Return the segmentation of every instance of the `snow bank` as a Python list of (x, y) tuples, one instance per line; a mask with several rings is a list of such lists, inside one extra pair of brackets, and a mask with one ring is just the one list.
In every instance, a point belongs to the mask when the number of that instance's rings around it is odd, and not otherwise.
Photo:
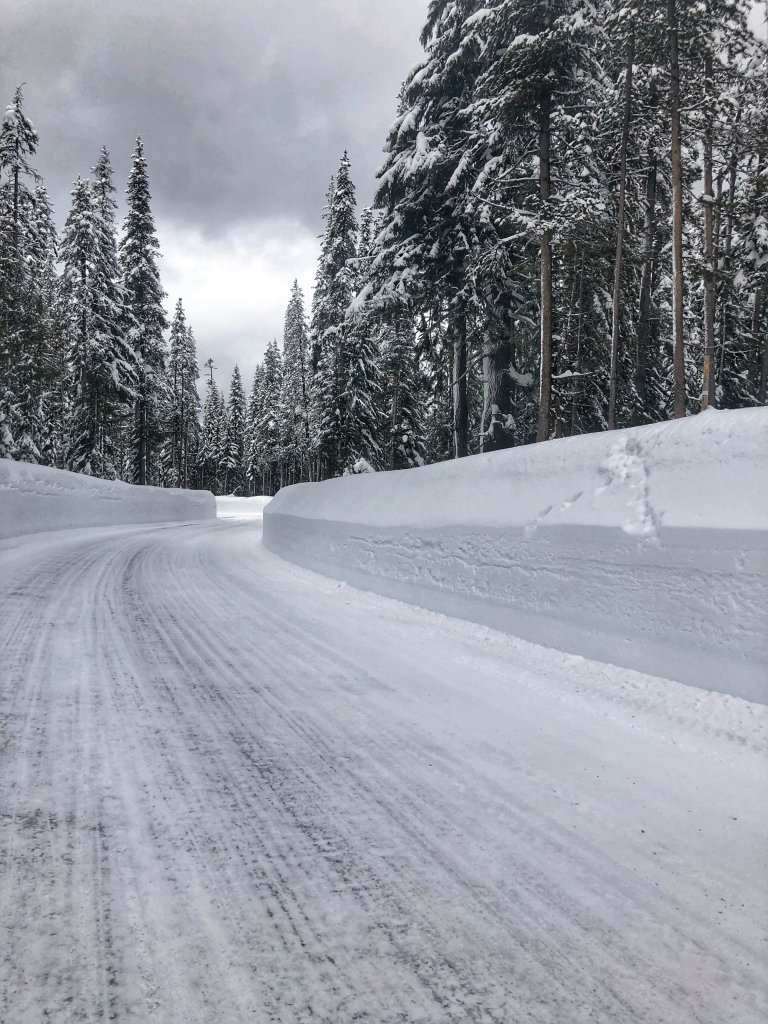
[(264, 512), (264, 543), (271, 550), (296, 563), (377, 592), (496, 627), (552, 647), (767, 703), (768, 699), (768, 409), (710, 412), (686, 420), (616, 432), (570, 438), (403, 472), (359, 476), (283, 489)]
[(52, 530), (113, 525), (213, 519), (217, 513), (211, 492), (135, 486), (9, 460), (0, 459), (0, 539)]

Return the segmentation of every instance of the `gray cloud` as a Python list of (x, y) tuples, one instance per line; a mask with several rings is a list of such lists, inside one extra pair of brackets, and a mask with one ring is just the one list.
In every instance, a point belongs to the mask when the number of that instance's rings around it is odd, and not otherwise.
[(156, 213), (160, 217), (218, 234), (238, 224), (264, 218), (292, 217), (316, 232), (327, 182), (344, 148), (348, 146), (362, 201), (369, 201), (387, 127), (393, 118), (398, 85), (419, 55), (418, 36), (427, 0), (325, 0), (129, 0), (0, 0), (3, 41), (0, 45), (0, 87), (4, 103), (17, 81), (25, 81), (26, 106), (42, 137), (38, 161), (62, 218), (71, 181), (94, 162), (102, 143), (110, 147), (120, 188), (126, 175), (134, 137), (140, 133), (145, 140)]

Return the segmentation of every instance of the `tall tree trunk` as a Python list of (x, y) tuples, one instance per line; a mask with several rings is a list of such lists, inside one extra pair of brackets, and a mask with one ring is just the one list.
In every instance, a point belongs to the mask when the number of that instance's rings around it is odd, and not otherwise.
[(633, 420), (635, 425), (644, 421), (647, 407), (647, 388), (648, 358), (651, 334), (652, 295), (655, 260), (655, 248), (657, 215), (656, 204), (657, 182), (657, 158), (655, 153), (651, 150), (646, 180), (646, 204), (643, 261), (639, 305), (639, 315), (637, 333), (637, 360), (635, 382), (638, 404)]
[(17, 162), (14, 166), (13, 173), (13, 214), (12, 237), (14, 256), (16, 262), (15, 267), (18, 273), (20, 265), (19, 259), (20, 239), (20, 183), (19, 166), (18, 162), (19, 158), (19, 146), (17, 142), (16, 147)]
[(134, 417), (135, 443), (134, 442), (135, 452), (134, 482), (142, 486), (147, 484), (146, 428), (146, 401), (144, 391), (144, 386), (142, 382), (140, 394), (135, 404)]
[(684, 418), (686, 411), (683, 299), (683, 216), (682, 168), (680, 110), (680, 74), (678, 44), (677, 0), (668, 0), (668, 21), (670, 72), (671, 78), (670, 93), (671, 144), (672, 196), (673, 201), (672, 224), (673, 290), (673, 414), (675, 418)]
[(625, 76), (624, 107), (620, 151), (620, 174), (618, 208), (617, 239), (614, 273), (612, 312), (612, 335), (610, 365), (609, 390), (608, 430), (616, 429), (616, 415), (618, 380), (621, 284), (625, 222), (627, 164), (627, 153), (631, 114), (632, 90), (632, 78), (635, 42), (634, 22), (629, 30)]
[(578, 432), (579, 424), (578, 406), (581, 389), (580, 381), (582, 348), (581, 344), (583, 320), (584, 272), (584, 253), (582, 249), (579, 274), (579, 287), (576, 343), (574, 365), (576, 376), (574, 381), (572, 397), (570, 432), (572, 436)]
[[(727, 333), (728, 311), (728, 291), (732, 278), (731, 257), (732, 253), (736, 182), (737, 174), (737, 160), (736, 143), (735, 138), (728, 165), (728, 195), (726, 203), (726, 214), (724, 231), (722, 237), (722, 258), (720, 262), (724, 278), (723, 282), (725, 291), (720, 307), (719, 346), (718, 384), (722, 386), (724, 370)], [(740, 119), (740, 113), (737, 113), (737, 124)]]
[[(758, 389), (758, 402), (765, 405), (768, 394), (768, 335), (763, 338)], [(756, 289), (753, 311), (752, 331), (756, 340), (758, 336), (759, 326), (762, 309), (763, 295), (768, 285), (763, 285)]]
[(390, 419), (390, 435), (388, 440), (386, 458), (386, 468), (390, 470), (394, 469), (395, 461), (396, 434), (399, 398), (399, 390), (400, 386), (399, 371), (395, 369), (392, 391), (392, 405)]
[(468, 438), (468, 422), (467, 343), (467, 323), (466, 314), (462, 311), (457, 317), (454, 329), (453, 398), (454, 444), (454, 458), (461, 458), (469, 455)]
[(512, 436), (505, 424), (511, 414), (511, 403), (512, 393), (509, 369), (512, 357), (512, 347), (511, 340), (492, 341), (486, 337), (483, 349), (483, 381), (482, 450), (486, 452), (504, 449), (512, 446)]
[[(550, 415), (552, 376), (552, 234), (547, 226), (542, 232), (540, 246), (540, 302), (541, 308), (539, 405), (536, 441), (548, 440)], [(546, 92), (541, 103), (539, 130), (539, 169), (540, 215), (545, 222), (549, 217), (549, 204), (551, 189), (550, 168), (551, 120), (551, 98)]]
[[(706, 119), (703, 150), (704, 222), (704, 337), (705, 341), (701, 398), (702, 411), (714, 404), (716, 394), (713, 367), (715, 344), (715, 317), (716, 313), (714, 229), (713, 160), (714, 113), (714, 77), (713, 56), (710, 43), (708, 40), (705, 58), (705, 112)], [(711, 1), (706, 7), (711, 21)]]

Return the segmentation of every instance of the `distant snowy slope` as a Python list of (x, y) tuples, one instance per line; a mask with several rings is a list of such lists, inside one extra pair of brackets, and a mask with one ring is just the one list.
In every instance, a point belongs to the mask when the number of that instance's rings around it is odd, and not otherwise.
[(751, 699), (768, 703), (768, 409), (706, 413), (686, 420), (621, 431), (570, 438), (403, 472), (360, 476), (282, 489), (265, 511), (264, 542), (268, 548), (297, 563), (372, 590), (503, 629), (539, 643)]
[(97, 526), (203, 520), (215, 518), (216, 512), (213, 496), (210, 492), (135, 486), (0, 458), (0, 539), (46, 531)]

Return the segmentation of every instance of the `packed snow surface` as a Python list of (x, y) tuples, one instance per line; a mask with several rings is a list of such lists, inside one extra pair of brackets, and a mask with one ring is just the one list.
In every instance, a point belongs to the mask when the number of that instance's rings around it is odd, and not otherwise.
[(262, 548), (260, 523), (254, 518), (193, 524), (74, 530), (0, 541), (0, 1020), (12, 1024), (86, 1021), (287, 1024), (583, 1024), (759, 1024), (768, 1012), (766, 740), (768, 707), (539, 647), (501, 632), (359, 591), (285, 562)]
[(265, 544), (273, 551), (301, 565), (387, 595), (500, 628), (542, 644), (765, 703), (768, 696), (768, 408), (730, 412), (710, 412), (685, 420), (622, 431), (574, 437), (402, 472), (358, 476), (282, 489), (265, 511)]
[(214, 518), (216, 514), (214, 499), (211, 492), (136, 486), (0, 458), (0, 539), (26, 534), (55, 530), (123, 524), (139, 524), (175, 521), (196, 521)]

